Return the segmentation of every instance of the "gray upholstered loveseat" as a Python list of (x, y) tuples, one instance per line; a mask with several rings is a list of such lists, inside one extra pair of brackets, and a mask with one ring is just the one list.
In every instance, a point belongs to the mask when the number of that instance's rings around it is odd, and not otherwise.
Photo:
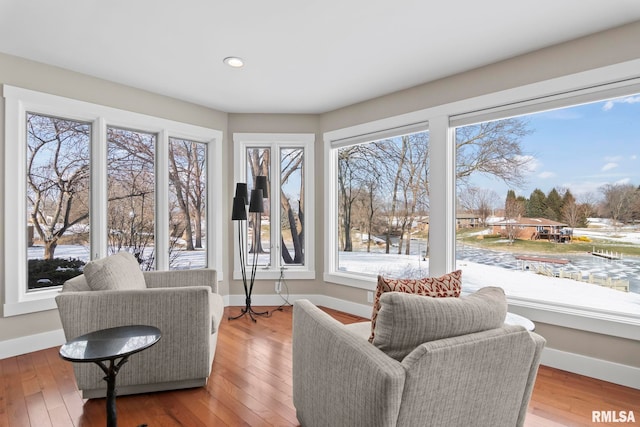
[(432, 298), (393, 292), (382, 294), (373, 343), (367, 341), (371, 331), (370, 322), (344, 326), (306, 300), (295, 301), (293, 322), (293, 398), (299, 420), (303, 427), (326, 426), (373, 427), (377, 426), (494, 427), (523, 425), (545, 340), (520, 326), (503, 325), (506, 309), (504, 294), (500, 288), (485, 288), (468, 297), (454, 298)]
[[(68, 340), (95, 330), (124, 325), (139, 324), (156, 326), (162, 331), (162, 338), (156, 345), (140, 353), (133, 355), (123, 367), (117, 377), (117, 391), (121, 395), (193, 387), (205, 385), (210, 374), (217, 341), (217, 335), (224, 308), (222, 297), (217, 293), (217, 279), (215, 269), (143, 272), (145, 289), (109, 290), (91, 290), (83, 274), (67, 282), (56, 299), (65, 335)], [(74, 371), (78, 385), (85, 398), (103, 397), (106, 393), (106, 383), (103, 379), (104, 373), (94, 363), (74, 363)]]

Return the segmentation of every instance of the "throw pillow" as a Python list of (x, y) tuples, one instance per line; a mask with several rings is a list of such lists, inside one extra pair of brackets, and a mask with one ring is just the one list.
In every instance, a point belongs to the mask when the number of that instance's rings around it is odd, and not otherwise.
[(391, 357), (400, 361), (422, 343), (502, 327), (507, 313), (507, 303), (503, 289), (496, 287), (485, 287), (470, 295), (459, 298), (424, 298), (420, 296), (400, 293), (387, 293), (381, 297), (381, 307), (379, 311), (375, 337), (373, 344)]
[(380, 298), (384, 292), (400, 292), (433, 297), (459, 297), (461, 290), (461, 269), (436, 278), (431, 277), (416, 279), (395, 279), (378, 276), (377, 286), (372, 313), (370, 343), (374, 340), (377, 315), (380, 308)]
[(97, 260), (91, 261), (84, 266), (84, 273), (88, 286), (93, 290), (134, 290), (146, 288), (144, 277), (137, 260), (130, 252), (122, 251), (114, 255)]

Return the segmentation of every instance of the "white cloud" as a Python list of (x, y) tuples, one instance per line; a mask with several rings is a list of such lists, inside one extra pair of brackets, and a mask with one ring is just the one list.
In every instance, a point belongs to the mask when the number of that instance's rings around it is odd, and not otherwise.
[(629, 96), (615, 99), (607, 101), (603, 106), (602, 109), (604, 111), (608, 111), (612, 109), (616, 103), (622, 103), (629, 104), (640, 103), (640, 95), (636, 96)]
[(621, 185), (628, 184), (632, 181), (631, 180), (630, 178), (624, 178), (615, 182), (616, 185)]
[(607, 162), (618, 162), (624, 159), (623, 158), (622, 156), (607, 156), (603, 159)]
[(613, 162), (609, 162), (602, 167), (601, 171), (607, 171), (618, 167), (619, 166), (617, 163)]
[(635, 160), (637, 159), (637, 155), (631, 155), (630, 158), (631, 160)]
[(584, 180), (586, 181), (570, 182), (564, 183), (562, 186), (571, 190), (571, 193), (575, 196), (582, 194), (586, 194), (591, 193), (598, 194), (599, 190), (606, 182), (600, 181), (588, 181)]
[(515, 160), (521, 163), (525, 174), (532, 174), (536, 172), (542, 165), (536, 158), (530, 155), (526, 155), (522, 156), (515, 156)]
[(542, 179), (546, 179), (551, 178), (556, 176), (555, 172), (545, 171), (538, 174), (538, 177)]

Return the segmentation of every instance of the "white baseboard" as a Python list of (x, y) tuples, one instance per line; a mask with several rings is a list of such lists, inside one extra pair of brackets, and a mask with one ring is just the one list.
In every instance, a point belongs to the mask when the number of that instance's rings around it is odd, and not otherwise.
[(578, 354), (566, 352), (551, 348), (544, 348), (540, 364), (547, 366), (586, 376), (633, 388), (640, 389), (640, 368), (621, 364)]
[(37, 334), (1, 341), (0, 342), (0, 359), (2, 359), (36, 351), (52, 347), (61, 345), (65, 343), (65, 337), (62, 329), (55, 330)]
[[(372, 310), (371, 305), (361, 304), (355, 303), (324, 295), (310, 294), (303, 294), (289, 295), (286, 299), (276, 294), (270, 294), (266, 295), (252, 295), (252, 305), (259, 306), (278, 306), (287, 302), (291, 304), (295, 301), (301, 299), (307, 299), (314, 304), (341, 311), (366, 318), (370, 318)], [(231, 295), (224, 297), (225, 306), (243, 306), (245, 302), (245, 295)]]

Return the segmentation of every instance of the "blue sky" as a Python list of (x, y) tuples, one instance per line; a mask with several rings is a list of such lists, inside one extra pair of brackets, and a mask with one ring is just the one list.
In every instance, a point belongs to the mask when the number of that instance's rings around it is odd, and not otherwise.
[[(539, 188), (546, 194), (551, 188), (567, 187), (580, 201), (580, 196), (590, 192), (600, 198), (599, 187), (608, 183), (629, 183), (640, 186), (640, 95), (634, 95), (603, 102), (599, 102), (524, 116), (533, 132), (524, 138), (522, 144), (524, 152), (530, 159), (526, 185), (522, 188), (513, 188), (517, 195), (528, 197), (535, 188)], [(494, 189), (502, 202), (509, 187), (501, 182), (486, 178), (476, 177), (471, 182), (477, 187)]]

